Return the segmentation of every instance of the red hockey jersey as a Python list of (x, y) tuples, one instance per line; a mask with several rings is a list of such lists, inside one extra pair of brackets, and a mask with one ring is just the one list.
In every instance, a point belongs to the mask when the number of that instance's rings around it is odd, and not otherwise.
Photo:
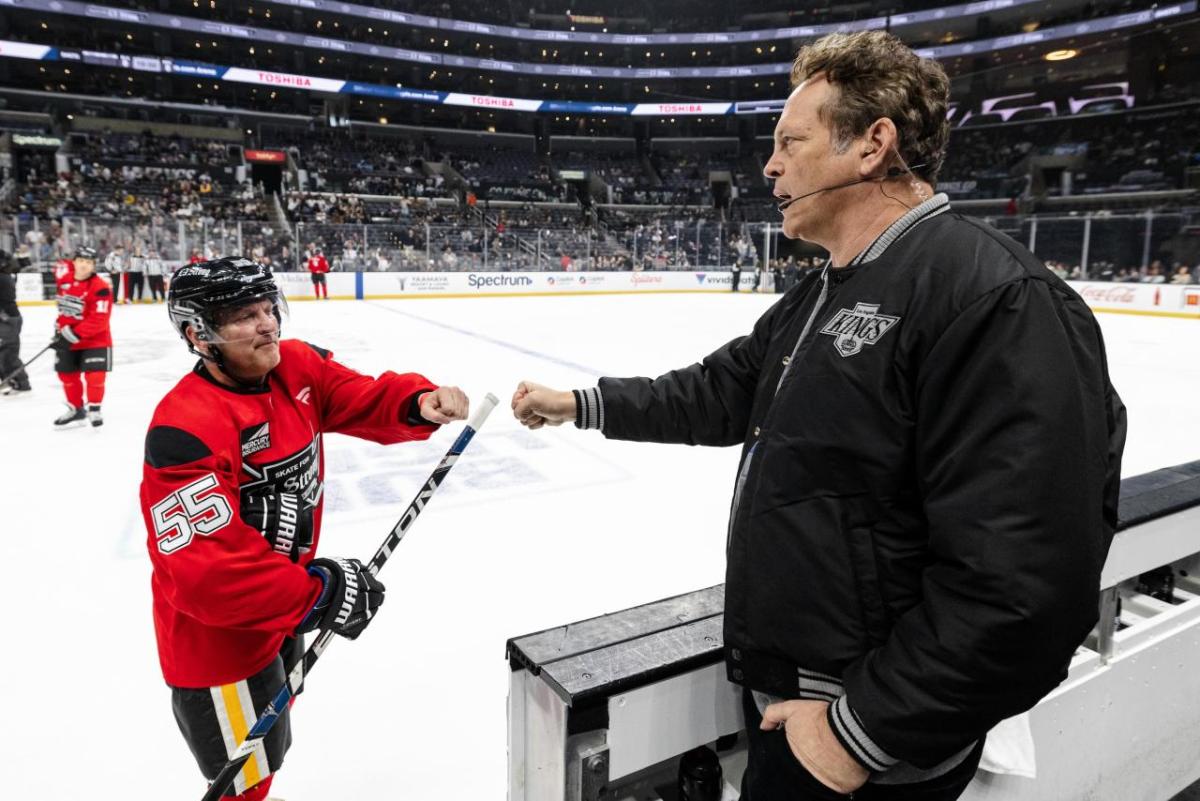
[(69, 326), (79, 341), (71, 345), (71, 350), (112, 347), (110, 324), (113, 296), (112, 285), (104, 276), (94, 273), (88, 278), (81, 281), (75, 280), (73, 271), (69, 279), (58, 283), (57, 307), (58, 313), (56, 324), (58, 329)]
[[(146, 439), (144, 472), (140, 495), (151, 561), (154, 620), (161, 667), (168, 685), (198, 689), (242, 680), (267, 666), (312, 606), (322, 585), (305, 571), (319, 544), (323, 499), (323, 433), (342, 433), (385, 444), (426, 439), (438, 428), (433, 424), (414, 426), (406, 422), (415, 393), (437, 388), (421, 375), (386, 373), (375, 379), (336, 363), (328, 352), (295, 339), (280, 342), (280, 361), (261, 390), (238, 390), (217, 384), (200, 362), (157, 406)], [(297, 494), (313, 515), (312, 547), (295, 562), (273, 549), (260, 531), (244, 521), (242, 509), (265, 489)]]
[(307, 268), (310, 272), (315, 274), (320, 273), (328, 273), (330, 270), (329, 265), (325, 257), (320, 254), (313, 254), (307, 261)]
[(67, 259), (58, 259), (55, 264), (53, 273), (56, 287), (60, 286), (64, 283), (74, 280), (74, 272), (75, 270), (73, 260)]

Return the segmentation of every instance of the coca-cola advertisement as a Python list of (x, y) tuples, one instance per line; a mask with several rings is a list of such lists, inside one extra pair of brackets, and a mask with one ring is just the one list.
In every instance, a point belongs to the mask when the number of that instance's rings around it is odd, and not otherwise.
[(1091, 285), (1080, 288), (1080, 295), (1090, 303), (1099, 304), (1124, 304), (1131, 305), (1136, 303), (1138, 287), (1121, 285), (1108, 287)]

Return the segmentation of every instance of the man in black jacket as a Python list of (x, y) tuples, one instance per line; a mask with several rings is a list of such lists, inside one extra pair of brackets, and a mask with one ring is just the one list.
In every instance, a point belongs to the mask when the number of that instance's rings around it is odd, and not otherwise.
[(16, 283), (15, 274), (18, 268), (17, 262), (6, 252), (0, 250), (0, 380), (9, 379), (6, 383), (0, 387), (0, 393), (5, 395), (30, 391), (31, 387), (27, 373), (22, 367), (19, 355), (20, 347), (20, 336), (23, 320), (16, 302)]
[(750, 744), (741, 797), (750, 801), (832, 798), (942, 801), (957, 798), (972, 778), (986, 734), (999, 721), (1027, 710), (1064, 679), (1070, 658), (1096, 621), (1099, 577), (1115, 527), (1125, 409), (1110, 383), (1100, 329), (1084, 301), (1022, 246), (980, 222), (957, 215), (933, 188), (946, 151), (948, 80), (939, 65), (918, 56), (889, 34), (875, 31), (829, 36), (800, 51), (793, 69), (794, 90), (779, 120), (767, 175), (774, 179), (785, 235), (821, 244), (832, 255), (824, 270), (805, 275), (753, 328), (690, 367), (649, 378), (603, 378), (595, 388), (562, 393), (524, 381), (513, 396), (514, 415), (530, 429), (571, 420), (613, 439), (743, 447), (728, 526), (724, 644), (729, 679), (743, 686)]

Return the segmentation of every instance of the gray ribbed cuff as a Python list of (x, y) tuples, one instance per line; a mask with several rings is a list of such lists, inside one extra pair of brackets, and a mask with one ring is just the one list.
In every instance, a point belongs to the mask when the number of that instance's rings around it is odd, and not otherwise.
[(595, 429), (603, 431), (604, 425), (604, 410), (603, 399), (599, 387), (598, 386), (587, 389), (581, 390), (572, 390), (576, 404), (576, 413), (575, 424), (578, 429)]
[(828, 707), (828, 719), (834, 733), (848, 753), (869, 770), (878, 772), (888, 770), (901, 760), (890, 755), (873, 740), (866, 732), (861, 721), (850, 706), (846, 697), (842, 696)]

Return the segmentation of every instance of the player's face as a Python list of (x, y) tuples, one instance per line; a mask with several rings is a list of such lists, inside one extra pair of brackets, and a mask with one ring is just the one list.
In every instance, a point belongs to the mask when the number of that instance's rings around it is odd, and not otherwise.
[(273, 300), (264, 299), (247, 304), (229, 312), (215, 331), (226, 370), (244, 380), (259, 380), (278, 365), (280, 358), (278, 345), (280, 329)]
[(76, 280), (82, 280), (93, 274), (95, 269), (95, 263), (93, 259), (81, 258), (76, 258), (74, 262)]
[[(840, 153), (836, 151), (832, 131), (821, 118), (819, 112), (823, 105), (832, 98), (836, 103), (836, 91), (819, 73), (796, 88), (787, 101), (774, 132), (774, 150), (764, 169), (764, 175), (774, 180), (774, 193), (780, 203), (816, 190), (844, 183), (857, 177), (854, 173), (856, 162), (851, 154), (856, 150), (853, 146)], [(784, 234), (790, 238), (809, 238), (822, 231), (850, 196), (846, 194), (821, 192), (788, 204), (782, 211)]]

